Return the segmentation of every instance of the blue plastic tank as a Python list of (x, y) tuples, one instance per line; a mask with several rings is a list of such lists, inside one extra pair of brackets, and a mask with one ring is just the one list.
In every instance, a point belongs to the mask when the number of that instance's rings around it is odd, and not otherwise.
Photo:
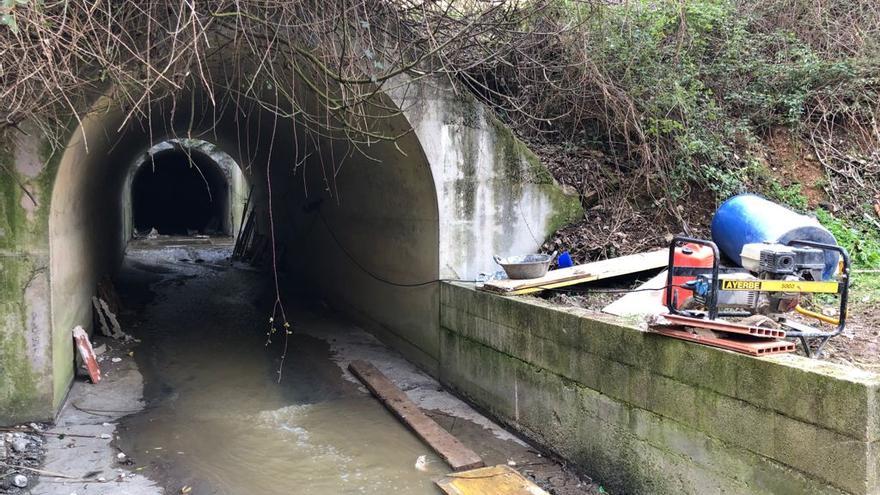
[[(805, 240), (837, 245), (835, 237), (815, 219), (797, 213), (789, 209), (754, 194), (741, 194), (726, 200), (718, 209), (713, 218), (711, 226), (712, 239), (718, 246), (721, 252), (740, 266), (742, 245), (759, 242), (775, 242), (784, 244), (792, 240)], [(826, 251), (823, 278), (827, 280), (833, 276), (836, 270), (839, 257), (838, 253)]]

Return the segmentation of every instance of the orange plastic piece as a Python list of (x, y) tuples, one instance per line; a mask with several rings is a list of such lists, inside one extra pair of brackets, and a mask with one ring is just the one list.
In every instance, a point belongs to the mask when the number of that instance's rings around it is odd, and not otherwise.
[(662, 302), (666, 302), (666, 293), (670, 288), (673, 292), (676, 309), (681, 309), (687, 300), (694, 295), (692, 291), (679, 287), (687, 282), (695, 280), (698, 274), (711, 274), (713, 263), (713, 250), (708, 246), (687, 243), (681, 246), (676, 247), (674, 255), (674, 262), (672, 282), (673, 287), (665, 289)]
[(719, 320), (710, 320), (677, 315), (669, 314), (662, 317), (671, 323), (679, 325), (696, 328), (700, 328), (755, 337), (768, 338), (785, 338), (787, 333), (783, 330), (749, 325), (745, 325)]

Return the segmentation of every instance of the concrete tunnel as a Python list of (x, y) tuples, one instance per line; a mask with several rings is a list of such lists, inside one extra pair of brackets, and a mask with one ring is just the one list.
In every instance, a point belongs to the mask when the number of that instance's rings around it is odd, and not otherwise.
[[(398, 287), (376, 280), (354, 263), (401, 285), (438, 280), (438, 219), (436, 195), (430, 171), (417, 139), (411, 133), (395, 143), (377, 143), (364, 150), (332, 138), (312, 139), (291, 120), (276, 120), (265, 111), (246, 115), (224, 115), (200, 128), (186, 129), (186, 134), (211, 142), (231, 156), (241, 167), (247, 183), (254, 185), (253, 202), (261, 234), (268, 236), (269, 184), (280, 264), (296, 275), (290, 278), (317, 285), (329, 300), (346, 302), (346, 309), (392, 328), (408, 329), (399, 336), (418, 353), (433, 355), (437, 321), (424, 315), (437, 311), (437, 288), (429, 284), (419, 287)], [(84, 138), (76, 132), (59, 165), (50, 220), (53, 300), (69, 302), (52, 308), (56, 328), (70, 328), (89, 319), (93, 286), (102, 275), (113, 273), (120, 263), (133, 228), (159, 227), (159, 233), (184, 234), (208, 223), (212, 214), (221, 214), (233, 197), (240, 203), (247, 191), (222, 194), (228, 187), (219, 167), (201, 152), (192, 154), (201, 174), (188, 164), (186, 154), (178, 150), (159, 151), (137, 168), (130, 180), (136, 157), (168, 137), (184, 134), (176, 129), (155, 129), (152, 137), (137, 123), (128, 124), (120, 134), (108, 140), (106, 130), (120, 125), (106, 116), (84, 123)], [(392, 121), (387, 123), (389, 135), (402, 133), (406, 123)], [(73, 360), (69, 345), (57, 349), (56, 359)], [(305, 212), (306, 206), (320, 199), (322, 222), (317, 211)], [(236, 120), (246, 119), (247, 127), (243, 136)], [(274, 127), (274, 136), (252, 129)], [(190, 122), (190, 115), (177, 115), (179, 121)], [(169, 225), (152, 225), (148, 222), (165, 222)], [(213, 202), (205, 197), (212, 191)]]
[[(38, 194), (49, 198), (45, 241), (49, 247), (45, 285), (27, 282), (33, 289), (23, 302), (26, 312), (44, 314), (19, 331), (31, 339), (21, 351), (31, 362), (30, 377), (0, 382), (0, 400), (6, 403), (0, 423), (51, 418), (63, 402), (74, 375), (74, 350), (69, 333), (77, 324), (92, 330), (92, 299), (98, 281), (119, 269), (132, 235), (156, 227), (162, 234), (210, 232), (236, 235), (250, 189), (260, 234), (270, 237), (269, 220), (273, 222), (278, 265), (288, 274), (284, 279), (307, 285), (420, 367), (437, 375), (439, 354), (439, 279), (474, 279), (480, 272), (493, 271), (491, 254), (534, 251), (547, 234), (581, 213), (576, 196), (563, 191), (525, 146), (479, 104), (438, 83), (427, 86), (422, 82), (388, 92), (384, 100), (401, 111), (376, 120), (370, 127), (377, 133), (400, 137), (395, 141), (354, 142), (337, 131), (305, 132), (305, 122), (281, 117), (258, 106), (214, 105), (205, 94), (178, 94), (175, 104), (162, 99), (151, 108), (151, 118), (130, 119), (106, 98), (99, 99), (81, 125), (72, 131), (64, 151), (42, 160), (38, 135), (11, 144), (17, 157), (37, 163), (51, 179)], [(185, 141), (210, 143), (227, 160), (225, 168), (201, 150), (180, 144)], [(40, 250), (23, 246), (23, 255)], [(11, 345), (1, 352), (17, 352)], [(220, 92), (214, 98), (227, 101)]]

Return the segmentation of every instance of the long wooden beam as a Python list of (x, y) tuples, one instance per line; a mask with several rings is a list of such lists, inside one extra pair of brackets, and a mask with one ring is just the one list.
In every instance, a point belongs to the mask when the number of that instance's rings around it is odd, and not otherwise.
[(484, 463), (480, 457), (421, 411), (407, 396), (376, 368), (370, 363), (364, 361), (356, 360), (349, 364), (349, 369), (388, 409), (411, 429), (456, 471), (459, 471), (483, 467)]

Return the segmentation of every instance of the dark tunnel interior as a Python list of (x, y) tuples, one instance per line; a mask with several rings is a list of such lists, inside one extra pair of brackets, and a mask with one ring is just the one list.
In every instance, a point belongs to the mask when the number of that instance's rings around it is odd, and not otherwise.
[(222, 234), (226, 224), (224, 216), (229, 214), (228, 196), (229, 190), (226, 178), (218, 165), (208, 157), (199, 153), (189, 153), (179, 150), (170, 150), (157, 153), (137, 170), (132, 185), (132, 203), (135, 229), (143, 234), (154, 228), (163, 235)]

